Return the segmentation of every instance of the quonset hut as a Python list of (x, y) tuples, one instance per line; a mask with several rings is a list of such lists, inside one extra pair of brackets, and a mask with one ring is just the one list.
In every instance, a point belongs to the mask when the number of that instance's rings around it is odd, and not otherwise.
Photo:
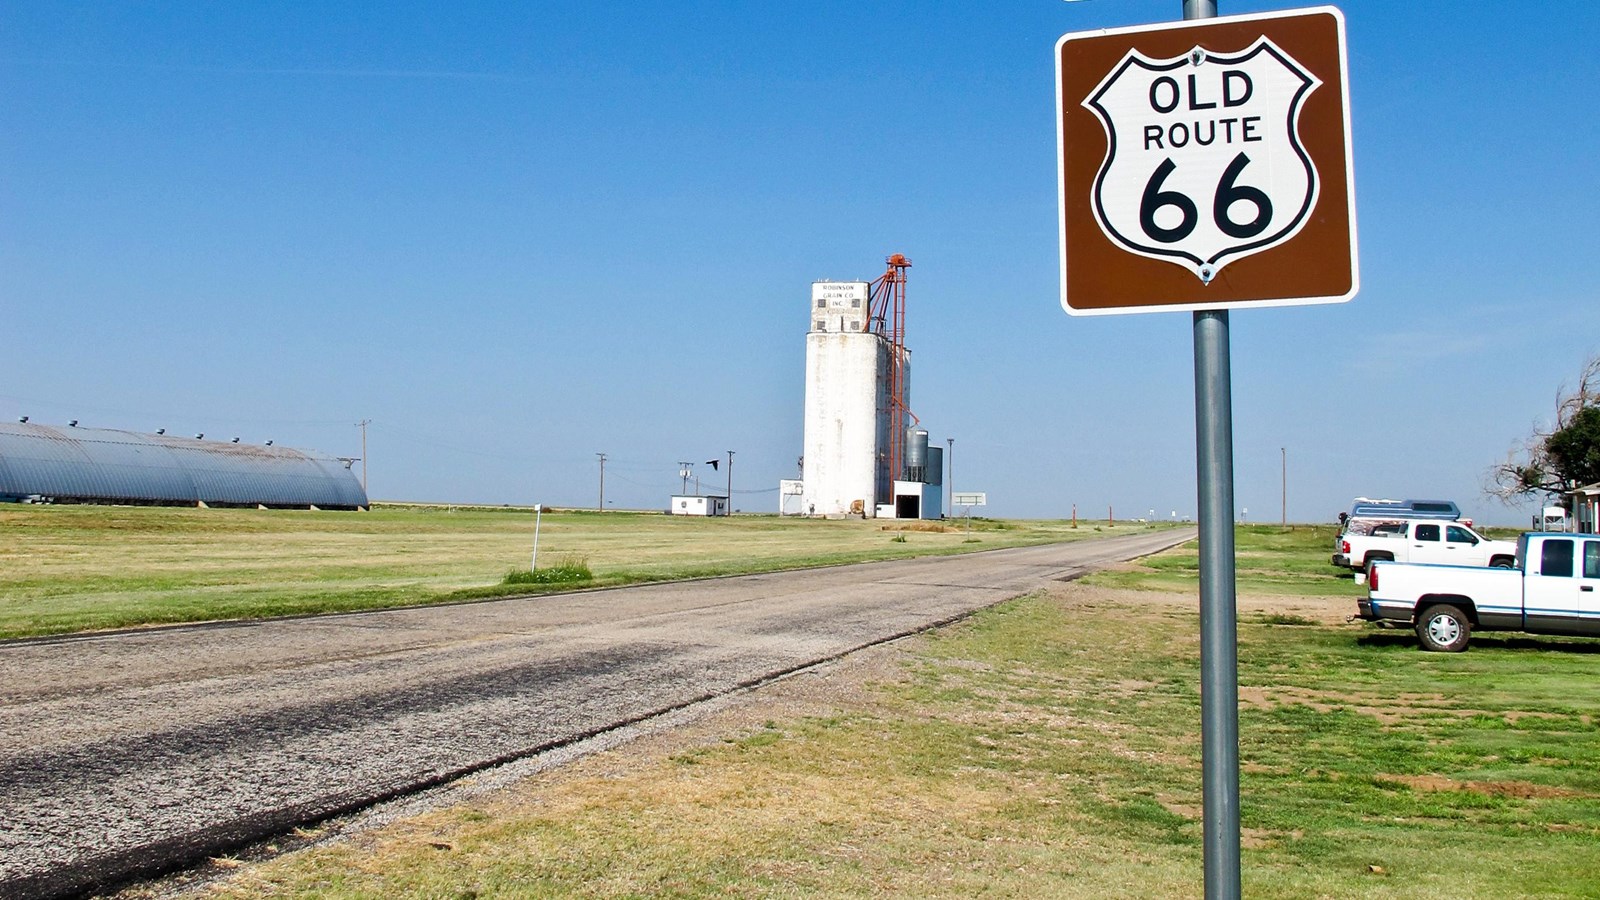
[(66, 428), (20, 423), (0, 423), (0, 501), (30, 500), (168, 505), (246, 506), (351, 510), (368, 506), (368, 499), (348, 460), (290, 448), (203, 440), (109, 429)]

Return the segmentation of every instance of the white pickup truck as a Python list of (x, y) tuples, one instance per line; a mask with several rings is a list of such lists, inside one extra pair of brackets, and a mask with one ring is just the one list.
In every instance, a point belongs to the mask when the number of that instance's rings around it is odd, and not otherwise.
[(1413, 626), (1425, 650), (1455, 652), (1465, 650), (1472, 630), (1510, 630), (1539, 634), (1600, 636), (1600, 535), (1529, 533), (1518, 539), (1516, 567), (1507, 569), (1377, 562), (1368, 573), (1368, 597), (1358, 601), (1358, 617), (1371, 621), (1403, 622)]
[(1369, 533), (1363, 534), (1351, 527), (1338, 537), (1336, 550), (1332, 557), (1332, 564), (1364, 572), (1368, 571), (1373, 562), (1383, 561), (1508, 568), (1515, 564), (1517, 545), (1512, 542), (1485, 538), (1466, 525), (1455, 521), (1418, 519), (1376, 524)]

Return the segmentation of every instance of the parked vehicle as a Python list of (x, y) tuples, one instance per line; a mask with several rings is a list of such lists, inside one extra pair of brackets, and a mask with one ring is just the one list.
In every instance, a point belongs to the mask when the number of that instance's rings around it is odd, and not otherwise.
[(1463, 523), (1449, 521), (1412, 519), (1401, 521), (1368, 521), (1372, 526), (1366, 530), (1350, 526), (1340, 535), (1332, 561), (1335, 565), (1366, 572), (1375, 561), (1388, 561), (1449, 565), (1510, 567), (1515, 564), (1517, 545), (1513, 542), (1487, 539)]
[(1568, 518), (1566, 508), (1559, 506), (1547, 506), (1542, 509), (1536, 521), (1534, 530), (1550, 532), (1565, 532), (1568, 528)]
[(1600, 636), (1600, 535), (1576, 535), (1560, 533), (1527, 533), (1517, 541), (1516, 566), (1508, 569), (1412, 564), (1385, 561), (1375, 564), (1368, 573), (1368, 596), (1358, 602), (1358, 617), (1371, 621), (1405, 622), (1413, 626), (1424, 650), (1458, 652), (1466, 649), (1472, 630), (1511, 630), (1536, 634)]
[(1447, 500), (1396, 500), (1359, 497), (1353, 501), (1348, 519), (1368, 518), (1389, 519), (1431, 518), (1454, 520), (1462, 518), (1458, 504)]

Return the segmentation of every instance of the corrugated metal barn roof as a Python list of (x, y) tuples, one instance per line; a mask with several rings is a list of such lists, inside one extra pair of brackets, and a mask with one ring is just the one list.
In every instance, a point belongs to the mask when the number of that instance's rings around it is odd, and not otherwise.
[(16, 500), (34, 496), (64, 500), (144, 503), (169, 503), (340, 508), (366, 507), (368, 498), (345, 460), (291, 448), (229, 443), (107, 429), (65, 428), (19, 423), (0, 423), (0, 499)]

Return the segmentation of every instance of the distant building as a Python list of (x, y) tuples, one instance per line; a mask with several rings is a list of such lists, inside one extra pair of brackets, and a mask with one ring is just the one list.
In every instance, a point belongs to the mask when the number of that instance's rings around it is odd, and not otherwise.
[(897, 254), (887, 260), (891, 269), (877, 282), (814, 282), (809, 307), (810, 328), (806, 336), (802, 478), (798, 485), (787, 480), (780, 485), (780, 512), (835, 517), (934, 519), (942, 517), (943, 449), (929, 447), (928, 432), (916, 426), (910, 411), (910, 352), (904, 344), (904, 270), (910, 262)]
[(1568, 497), (1571, 509), (1571, 514), (1562, 530), (1569, 528), (1579, 533), (1594, 534), (1600, 527), (1600, 483), (1578, 487), (1569, 492)]
[(909, 355), (869, 328), (870, 285), (866, 282), (819, 282), (812, 285), (811, 328), (806, 337), (806, 377), (804, 401), (803, 505), (815, 514), (826, 516), (876, 516), (880, 498), (890, 498), (892, 479), (887, 457), (891, 429), (902, 426), (891, 407), (888, 392), (891, 353)]
[(698, 516), (725, 516), (729, 514), (728, 498), (720, 495), (708, 495), (698, 496), (676, 495), (671, 498), (670, 512), (675, 515)]
[(807, 515), (804, 499), (804, 481), (796, 479), (780, 480), (779, 495), (779, 516), (790, 516)]
[(103, 503), (158, 505), (259, 506), (286, 508), (359, 509), (368, 506), (368, 497), (351, 469), (352, 460), (284, 447), (227, 442), (109, 429), (49, 426), (23, 423), (0, 423), (0, 501)]

